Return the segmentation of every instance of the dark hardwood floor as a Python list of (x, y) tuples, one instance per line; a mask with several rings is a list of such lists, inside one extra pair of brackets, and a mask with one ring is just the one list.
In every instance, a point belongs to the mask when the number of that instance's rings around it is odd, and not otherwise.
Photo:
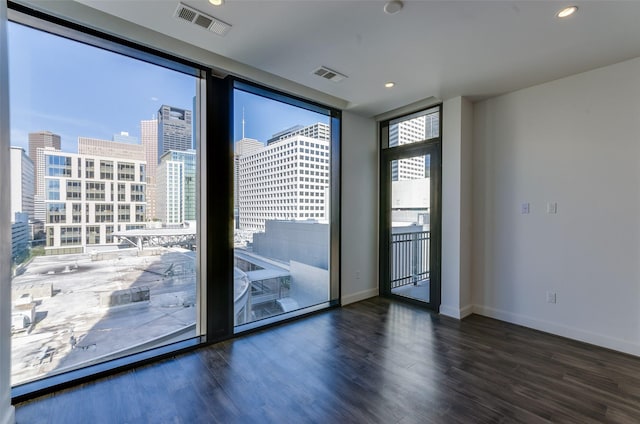
[(17, 405), (17, 422), (23, 424), (54, 423), (452, 423), (573, 422), (577, 423), (640, 422), (640, 358), (630, 356), (474, 315), (461, 322), (432, 314), (415, 306), (379, 298), (374, 298), (205, 348)]

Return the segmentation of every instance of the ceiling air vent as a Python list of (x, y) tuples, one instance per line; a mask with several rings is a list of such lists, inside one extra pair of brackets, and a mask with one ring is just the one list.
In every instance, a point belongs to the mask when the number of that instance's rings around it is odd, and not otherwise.
[(183, 4), (179, 3), (174, 16), (179, 19), (193, 24), (210, 31), (218, 35), (223, 36), (227, 34), (231, 27), (231, 25)]
[(313, 74), (323, 78), (334, 82), (338, 82), (344, 80), (347, 76), (338, 72), (322, 66), (312, 72)]

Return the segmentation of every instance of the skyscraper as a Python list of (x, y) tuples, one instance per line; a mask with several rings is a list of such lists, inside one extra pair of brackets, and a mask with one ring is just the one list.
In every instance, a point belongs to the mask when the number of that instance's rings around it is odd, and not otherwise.
[(156, 181), (157, 177), (158, 153), (158, 119), (144, 120), (140, 121), (141, 131), (141, 140), (147, 165), (147, 219), (152, 220), (158, 218), (157, 210)]
[(161, 156), (169, 150), (180, 151), (192, 150), (192, 111), (186, 110), (166, 105), (162, 105), (158, 112), (158, 152), (157, 161), (159, 164)]
[(36, 176), (34, 180), (34, 190), (36, 194), (41, 194), (43, 189), (37, 175), (38, 175), (37, 170), (45, 166), (39, 162), (37, 151), (38, 148), (44, 148), (49, 147), (57, 150), (61, 150), (61, 138), (60, 136), (49, 131), (41, 131), (37, 132), (29, 133), (28, 138), (28, 154), (32, 161), (36, 170)]
[(238, 226), (240, 230), (264, 231), (266, 220), (305, 220), (309, 219), (324, 221), (329, 219), (328, 199), (330, 159), (330, 141), (326, 139), (315, 139), (301, 134), (312, 133), (316, 125), (323, 135), (330, 125), (320, 123), (307, 127), (293, 127), (290, 133), (281, 133), (271, 138), (271, 143), (248, 154), (239, 156), (238, 193), (239, 222)]
[(177, 225), (187, 221), (196, 221), (196, 154), (194, 150), (184, 151), (175, 151), (171, 150), (163, 154), (157, 169), (157, 208), (158, 216), (165, 225)]
[(11, 180), (10, 189), (12, 244), (12, 260), (21, 260), (28, 251), (29, 243), (33, 233), (30, 229), (30, 222), (33, 226), (34, 214), (34, 182), (35, 174), (33, 162), (27, 155), (24, 149), (20, 147), (11, 147), (10, 154), (10, 164)]
[(11, 181), (11, 216), (13, 220), (15, 214), (21, 212), (27, 214), (29, 222), (34, 220), (34, 194), (35, 168), (32, 160), (21, 147), (11, 147), (10, 156), (10, 165), (12, 178)]
[[(436, 137), (439, 135), (439, 122), (437, 114), (430, 114), (416, 117), (412, 119), (406, 120), (390, 125), (389, 130), (389, 147), (404, 145)], [(391, 165), (392, 181), (427, 178), (428, 177), (427, 170), (429, 164), (424, 162), (429, 160), (423, 156), (394, 160)]]
[(243, 138), (236, 142), (234, 152), (234, 214), (235, 228), (239, 229), (239, 179), (240, 157), (247, 155), (252, 154), (264, 149), (264, 144), (257, 140), (244, 137), (244, 118), (243, 121)]

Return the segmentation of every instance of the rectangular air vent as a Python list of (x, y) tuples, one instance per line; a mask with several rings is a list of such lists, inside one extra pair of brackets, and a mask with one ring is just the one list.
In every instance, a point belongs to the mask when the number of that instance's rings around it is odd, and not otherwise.
[(205, 14), (197, 10), (183, 4), (179, 3), (174, 15), (177, 19), (188, 22), (210, 31), (218, 35), (223, 36), (227, 34), (231, 27), (231, 25), (211, 16)]
[(338, 72), (322, 66), (317, 69), (313, 71), (313, 74), (323, 78), (335, 82), (339, 82), (348, 77), (347, 76)]

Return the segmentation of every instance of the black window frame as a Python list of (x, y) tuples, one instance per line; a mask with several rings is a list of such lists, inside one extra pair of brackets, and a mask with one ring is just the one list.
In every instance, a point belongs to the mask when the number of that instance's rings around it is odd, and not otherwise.
[[(342, 111), (232, 76), (221, 78), (211, 66), (198, 63), (55, 16), (13, 1), (8, 1), (8, 20), (41, 31), (140, 60), (200, 78), (201, 94), (206, 98), (206, 106), (199, 114), (198, 130), (201, 136), (197, 143), (202, 152), (198, 157), (200, 171), (206, 163), (206, 174), (198, 191), (202, 196), (197, 207), (204, 223), (199, 233), (201, 254), (200, 265), (204, 271), (197, 281), (205, 290), (198, 302), (207, 310), (198, 313), (202, 330), (196, 337), (59, 374), (44, 377), (11, 387), (11, 396), (14, 404), (39, 396), (170, 357), (243, 334), (251, 330), (235, 334), (233, 322), (233, 245), (233, 165), (232, 131), (233, 125), (233, 91), (239, 86), (255, 94), (308, 110), (320, 111), (330, 117), (331, 126), (331, 155), (330, 172), (331, 180), (330, 271), (331, 291), (327, 308), (340, 306), (341, 292), (340, 276), (341, 170)], [(279, 320), (255, 327), (259, 330), (315, 312), (318, 308), (297, 314), (291, 314)], [(92, 179), (99, 170), (99, 162), (92, 161), (91, 170), (83, 163), (77, 173), (92, 171)], [(105, 229), (105, 241), (110, 242), (115, 225), (109, 222)], [(105, 198), (92, 201), (105, 202)], [(227, 239), (219, 234), (228, 234)]]

